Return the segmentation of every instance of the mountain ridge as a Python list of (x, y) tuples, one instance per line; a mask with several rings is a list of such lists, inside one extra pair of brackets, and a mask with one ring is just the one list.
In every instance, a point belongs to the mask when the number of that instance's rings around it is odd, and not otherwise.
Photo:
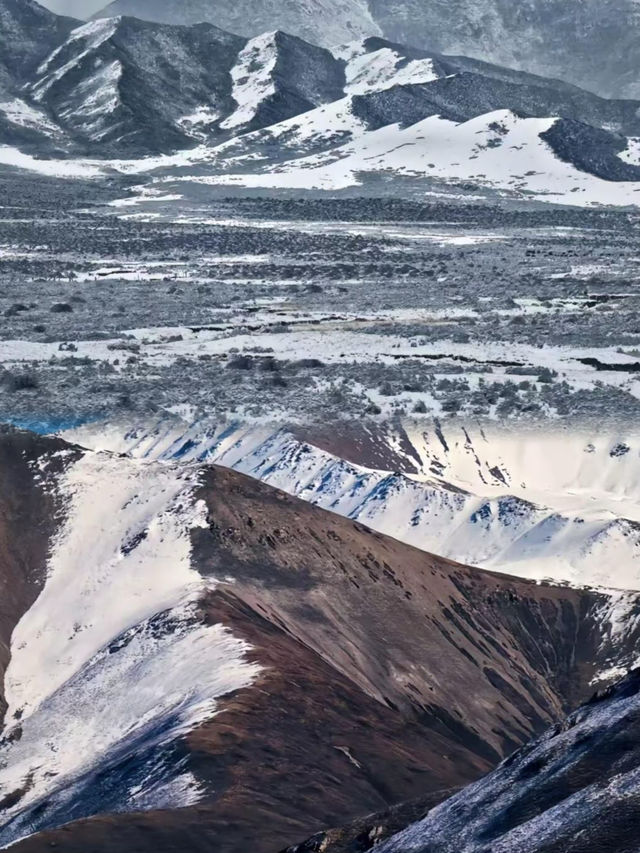
[(389, 39), (446, 54), (464, 54), (521, 70), (560, 77), (606, 96), (638, 97), (640, 93), (640, 55), (636, 46), (640, 15), (634, 0), (617, 0), (606, 7), (594, 0), (567, 3), (563, 0), (526, 0), (515, 8), (508, 0), (457, 0), (452, 4), (443, 0), (434, 0), (427, 5), (418, 0), (369, 0), (365, 2), (338, 0), (311, 6), (287, 3), (251, 5), (249, 9), (235, 4), (231, 7), (216, 0), (193, 0), (186, 15), (182, 3), (180, 13), (169, 7), (166, 0), (116, 0), (96, 15), (104, 17), (122, 11), (169, 22), (194, 22), (196, 18), (209, 20), (226, 28), (251, 36), (274, 25), (330, 48), (360, 36), (382, 35)]
[[(421, 794), (435, 797), (476, 778), (591, 693), (590, 680), (611, 656), (624, 657), (636, 646), (639, 627), (630, 614), (627, 633), (611, 632), (608, 597), (597, 592), (549, 586), (483, 572), (433, 557), (223, 468), (151, 463), (9, 431), (0, 436), (0, 462), (4, 472), (0, 512), (12, 497), (15, 517), (24, 510), (31, 485), (58, 497), (61, 512), (51, 514), (36, 554), (47, 552), (46, 581), (21, 603), (4, 679), (9, 712), (0, 747), (3, 756), (0, 840), (26, 852), (60, 844), (66, 851), (135, 849), (210, 849), (239, 853), (249, 848), (266, 853), (340, 820)], [(110, 520), (87, 539), (87, 524), (107, 507)], [(18, 474), (26, 481), (18, 493), (11, 485)], [(22, 528), (13, 522), (6, 530), (15, 538)], [(16, 584), (4, 567), (3, 584)], [(11, 468), (21, 447), (19, 471)], [(122, 689), (134, 678), (136, 690)]]

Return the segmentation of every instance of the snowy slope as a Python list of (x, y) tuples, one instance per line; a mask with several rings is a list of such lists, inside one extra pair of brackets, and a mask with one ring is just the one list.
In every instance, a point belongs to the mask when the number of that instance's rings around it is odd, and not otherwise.
[[(203, 523), (203, 510), (191, 500), (198, 480), (187, 472), (170, 467), (151, 467), (103, 455), (88, 454), (70, 463), (59, 487), (68, 509), (66, 519), (52, 546), (45, 586), (33, 607), (24, 616), (13, 634), (10, 663), (6, 674), (7, 726), (1, 745), (0, 790), (13, 801), (4, 811), (0, 841), (3, 845), (79, 808), (107, 767), (120, 779), (108, 804), (114, 810), (159, 808), (193, 803), (199, 796), (197, 784), (176, 759), (162, 753), (180, 736), (216, 712), (216, 698), (250, 684), (259, 670), (245, 661), (246, 646), (220, 626), (204, 624), (197, 605), (208, 585), (191, 566), (191, 530)], [(126, 761), (136, 753), (139, 766), (127, 772)], [(43, 473), (52, 461), (45, 456), (37, 462)]]
[[(426, 186), (455, 184), (456, 191), (500, 193), (571, 204), (636, 204), (640, 167), (628, 155), (640, 137), (638, 102), (606, 100), (566, 84), (462, 57), (449, 57), (401, 46), (376, 36), (356, 39), (333, 53), (278, 30), (246, 40), (207, 24), (177, 26), (121, 17), (99, 19), (68, 31), (74, 21), (58, 19), (44, 11), (20, 17), (23, 50), (34, 59), (30, 46), (42, 39), (41, 52), (51, 45), (42, 35), (42, 20), (50, 19), (66, 38), (44, 55), (19, 94), (0, 97), (0, 162), (62, 175), (156, 172), (157, 178), (178, 176), (182, 179), (237, 186), (336, 190), (353, 186), (369, 178), (422, 180)], [(55, 147), (109, 159), (104, 165), (85, 159), (60, 165)], [(9, 10), (16, 0), (1, 0)]]
[(381, 853), (482, 853), (490, 849), (499, 853), (578, 853), (582, 851), (622, 851), (637, 848), (637, 825), (640, 776), (637, 744), (640, 703), (640, 675), (638, 670), (613, 689), (595, 697), (566, 720), (520, 750), (504, 762), (491, 774), (431, 811), (425, 818), (376, 848)]
[(439, 62), (433, 57), (427, 56), (415, 58), (395, 45), (387, 44), (378, 39), (368, 39), (347, 44), (334, 50), (334, 54), (346, 62), (346, 92), (350, 94), (364, 94), (390, 88), (395, 85), (419, 84), (433, 81), (445, 73), (439, 66)]
[(382, 470), (351, 463), (284, 430), (235, 425), (219, 430), (198, 422), (191, 427), (168, 420), (149, 428), (85, 428), (71, 435), (92, 446), (105, 447), (144, 459), (210, 460), (237, 470), (415, 546), (465, 563), (525, 577), (620, 589), (640, 589), (639, 559), (640, 555), (640, 443), (637, 436), (548, 434), (532, 432), (525, 437), (451, 425), (427, 431), (408, 426), (403, 442), (381, 438), (393, 452), (394, 445), (412, 448), (399, 456), (394, 470)]
[(640, 199), (640, 170), (629, 171), (629, 180), (613, 181), (591, 174), (560, 158), (542, 136), (554, 126), (556, 119), (525, 119), (503, 109), (462, 123), (457, 123), (434, 116), (405, 128), (392, 124), (363, 135), (356, 140), (327, 152), (287, 161), (265, 168), (262, 172), (232, 173), (219, 176), (183, 176), (181, 180), (192, 180), (215, 184), (256, 187), (336, 190), (360, 184), (366, 175), (426, 179), (444, 183), (463, 182), (513, 195), (561, 203), (589, 205), (602, 204), (633, 205)]
[(251, 129), (268, 125), (300, 114), (321, 104), (337, 100), (343, 95), (344, 73), (340, 62), (328, 51), (314, 46), (280, 31), (266, 33), (248, 41), (240, 53), (231, 73), (233, 84), (232, 96), (236, 106), (233, 112), (220, 123), (224, 130)]

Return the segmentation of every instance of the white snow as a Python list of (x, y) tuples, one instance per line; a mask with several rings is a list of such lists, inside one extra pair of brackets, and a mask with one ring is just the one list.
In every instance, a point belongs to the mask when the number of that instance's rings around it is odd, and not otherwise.
[[(0, 790), (11, 793), (25, 785), (28, 791), (4, 817), (20, 813), (45, 798), (72, 796), (75, 785), (98, 764), (132, 746), (143, 737), (167, 742), (215, 714), (217, 698), (250, 684), (260, 668), (245, 661), (247, 646), (219, 625), (204, 625), (197, 605), (208, 584), (191, 566), (191, 529), (203, 525), (204, 507), (193, 503), (198, 471), (166, 465), (151, 465), (90, 452), (69, 465), (60, 486), (67, 503), (67, 517), (53, 544), (45, 586), (32, 608), (23, 617), (13, 633), (10, 662), (5, 679), (9, 731), (20, 728), (21, 738), (2, 746)], [(153, 796), (147, 789), (131, 793), (129, 806), (149, 808), (181, 805), (173, 799), (180, 789), (187, 803), (198, 797), (196, 782), (183, 777), (178, 786), (160, 787)], [(130, 795), (122, 791), (124, 804)]]
[(12, 100), (4, 102), (0, 102), (0, 110), (10, 122), (15, 125), (40, 131), (59, 136), (60, 130), (45, 113), (37, 109), (23, 100), (18, 98), (13, 98)]
[(627, 148), (618, 155), (623, 161), (633, 165), (640, 166), (640, 138), (630, 138), (628, 141)]
[(73, 160), (47, 159), (37, 158), (25, 153), (14, 147), (4, 145), (0, 145), (0, 165), (37, 172), (44, 175), (66, 178), (96, 178), (105, 174), (104, 169), (96, 162)]
[(238, 56), (237, 62), (231, 73), (233, 84), (233, 96), (238, 108), (220, 126), (226, 129), (233, 129), (247, 124), (253, 119), (264, 100), (275, 93), (275, 88), (273, 76), (278, 58), (275, 32), (269, 32), (250, 40)]
[(347, 83), (345, 89), (347, 93), (357, 95), (384, 90), (396, 85), (426, 84), (439, 78), (432, 59), (409, 60), (390, 48), (384, 48), (371, 52), (358, 52), (358, 45), (353, 45), (341, 50), (337, 53), (348, 59), (345, 70)]
[[(524, 434), (477, 426), (443, 425), (446, 451), (435, 429), (424, 422), (405, 425), (413, 450), (412, 462), (419, 460), (418, 473), (403, 475), (390, 470), (374, 470), (346, 462), (271, 425), (234, 424), (215, 430), (205, 420), (186, 427), (169, 420), (153, 426), (131, 430), (99, 427), (72, 432), (70, 438), (147, 459), (209, 460), (230, 467), (422, 549), (469, 564), (537, 580), (549, 580), (614, 589), (640, 590), (640, 435), (603, 433), (577, 435), (561, 430), (524, 430)], [(623, 443), (630, 448), (623, 456), (614, 451)]]
[[(72, 31), (65, 43), (54, 51), (37, 69), (41, 79), (32, 87), (32, 95), (37, 100), (41, 100), (53, 85), (74, 69), (89, 54), (111, 38), (117, 30), (120, 18), (107, 18), (84, 24)], [(56, 61), (68, 52), (69, 47), (75, 48), (71, 59), (58, 65)], [(75, 47), (76, 41), (82, 43), (76, 51)]]
[(224, 185), (275, 188), (309, 188), (335, 190), (357, 185), (363, 174), (382, 174), (412, 178), (429, 178), (444, 182), (458, 181), (471, 182), (504, 193), (558, 203), (577, 205), (637, 205), (640, 201), (640, 182), (620, 182), (606, 181), (581, 171), (558, 159), (539, 135), (554, 125), (555, 118), (539, 119), (521, 118), (506, 110), (499, 110), (459, 124), (434, 116), (404, 129), (394, 124), (372, 132), (329, 152), (289, 161), (260, 173), (179, 176), (178, 180)]

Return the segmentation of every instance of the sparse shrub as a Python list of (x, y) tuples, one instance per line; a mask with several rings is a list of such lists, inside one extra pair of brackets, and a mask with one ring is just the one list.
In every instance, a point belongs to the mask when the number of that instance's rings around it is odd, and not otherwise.
[(33, 372), (26, 371), (15, 373), (8, 370), (3, 376), (2, 383), (8, 391), (13, 393), (17, 392), (37, 389), (39, 385), (37, 377)]
[(228, 369), (243, 370), (251, 370), (255, 364), (251, 357), (244, 355), (237, 355), (229, 360), (227, 366)]

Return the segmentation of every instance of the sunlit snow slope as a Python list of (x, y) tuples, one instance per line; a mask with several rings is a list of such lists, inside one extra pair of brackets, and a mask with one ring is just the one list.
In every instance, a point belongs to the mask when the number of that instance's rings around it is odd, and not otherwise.
[[(0, 747), (0, 790), (3, 795), (1, 842), (5, 844), (30, 832), (36, 826), (73, 816), (75, 809), (87, 810), (86, 800), (100, 791), (106, 807), (115, 811), (185, 806), (199, 799), (198, 783), (175, 752), (176, 739), (216, 713), (216, 699), (250, 684), (260, 668), (244, 660), (248, 646), (219, 625), (205, 625), (197, 605), (208, 584), (191, 567), (191, 530), (202, 523), (204, 510), (191, 499), (198, 481), (180, 468), (122, 461), (107, 454), (74, 456), (71, 451), (66, 471), (58, 484), (67, 515), (52, 544), (44, 589), (13, 632), (10, 663), (5, 676), (6, 727)], [(37, 459), (39, 476), (45, 477), (56, 456)], [(135, 754), (135, 767), (126, 763)]]
[(285, 429), (236, 425), (218, 429), (199, 423), (190, 426), (168, 419), (148, 429), (80, 430), (78, 437), (92, 445), (130, 453), (142, 459), (207, 460), (232, 467), (332, 511), (360, 521), (380, 531), (431, 552), (463, 562), (526, 577), (621, 589), (640, 589), (640, 436), (591, 431), (527, 430), (519, 434), (479, 425), (405, 426), (381, 435), (363, 433), (364, 449), (353, 463), (353, 446), (343, 454), (340, 435), (314, 443), (313, 431), (296, 435)]

